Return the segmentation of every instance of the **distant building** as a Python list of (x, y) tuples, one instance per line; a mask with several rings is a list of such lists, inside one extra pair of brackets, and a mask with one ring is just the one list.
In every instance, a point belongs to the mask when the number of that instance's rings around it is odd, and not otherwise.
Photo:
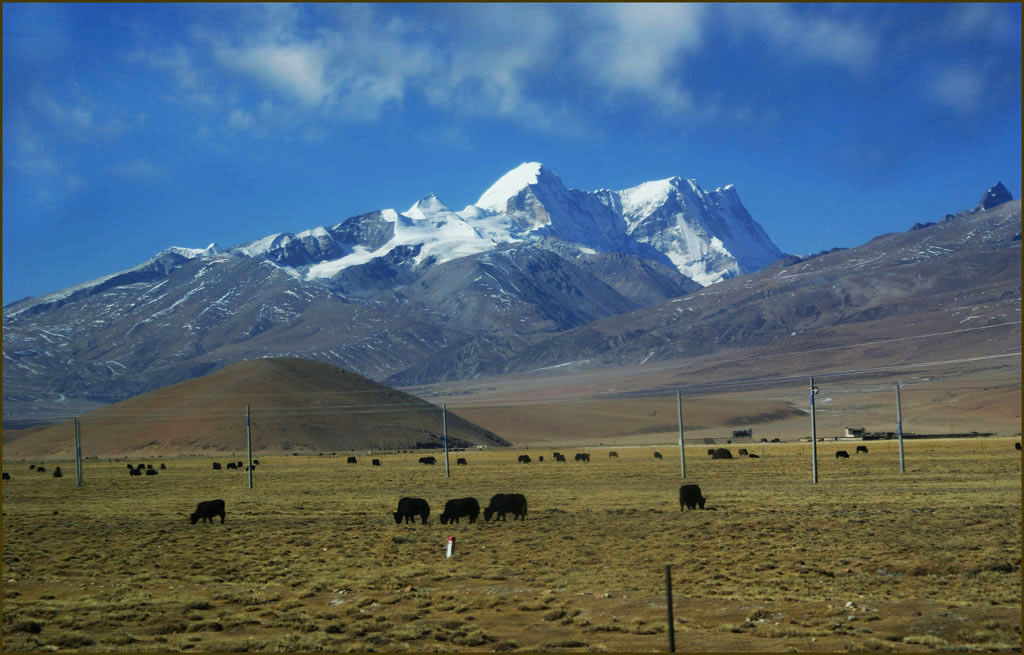
[(865, 434), (865, 427), (857, 428), (847, 427), (845, 430), (845, 437), (863, 437)]
[(735, 439), (753, 439), (753, 428), (749, 428), (744, 430), (734, 430), (732, 433), (732, 437)]

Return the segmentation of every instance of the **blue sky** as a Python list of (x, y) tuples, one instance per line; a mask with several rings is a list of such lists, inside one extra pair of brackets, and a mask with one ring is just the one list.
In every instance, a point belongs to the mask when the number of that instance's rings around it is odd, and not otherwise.
[(381, 208), (406, 209), (431, 191), (455, 210), (471, 203), (502, 174), (524, 161), (542, 161), (570, 187), (620, 189), (676, 175), (696, 179), (706, 189), (735, 184), (743, 202), (780, 248), (798, 255), (861, 242), (972, 206), (999, 179), (1019, 198), (1021, 174), (1021, 4), (727, 4), (585, 5), (413, 4), (407, 5), (3, 4), (3, 9), (3, 302), (40, 295), (139, 264), (168, 246), (230, 246), (278, 232), (296, 232)]

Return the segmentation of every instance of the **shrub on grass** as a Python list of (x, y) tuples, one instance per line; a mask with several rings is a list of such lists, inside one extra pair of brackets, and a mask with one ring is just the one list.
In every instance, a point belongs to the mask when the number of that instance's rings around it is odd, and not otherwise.
[(563, 609), (554, 609), (544, 614), (544, 619), (547, 621), (555, 621), (561, 619), (566, 616), (567, 612)]
[(868, 638), (860, 642), (850, 641), (844, 645), (844, 649), (849, 652), (892, 652), (898, 650), (889, 642), (874, 638)]
[(101, 639), (99, 643), (120, 646), (130, 645), (129, 644), (135, 643), (139, 641), (130, 635), (123, 633), (117, 633)]
[(453, 644), (472, 647), (479, 646), (495, 641), (495, 639), (487, 635), (481, 629), (476, 629), (467, 633), (463, 632), (458, 632), (452, 635), (451, 640)]
[(21, 632), (35, 634), (40, 633), (44, 624), (41, 622), (33, 620), (22, 620), (14, 622), (10, 627), (4, 626), (4, 632)]
[(934, 635), (909, 635), (903, 638), (903, 642), (909, 644), (922, 645), (937, 649), (941, 649), (946, 647), (949, 645), (947, 641)]
[(504, 640), (494, 645), (493, 652), (502, 652), (511, 651), (515, 650), (519, 648), (519, 644), (514, 640)]
[(95, 641), (86, 635), (76, 632), (69, 632), (56, 635), (51, 639), (51, 643), (58, 646), (68, 648), (80, 648), (94, 645)]

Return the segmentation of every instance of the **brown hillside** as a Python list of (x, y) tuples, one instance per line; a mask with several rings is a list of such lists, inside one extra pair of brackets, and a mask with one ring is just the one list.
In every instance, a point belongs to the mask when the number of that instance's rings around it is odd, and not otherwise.
[[(251, 406), (252, 444), (255, 453), (318, 452), (377, 449), (407, 449), (430, 443), (441, 444), (442, 412), (438, 406), (328, 364), (308, 360), (276, 358), (251, 360), (228, 366), (206, 376), (183, 382), (81, 415), (82, 457), (96, 456), (243, 453), (246, 448), (245, 405)], [(73, 427), (70, 421), (4, 441), (4, 458), (73, 457)], [(500, 446), (509, 445), (497, 435), (448, 412), (447, 420), (449, 447), (476, 445)]]

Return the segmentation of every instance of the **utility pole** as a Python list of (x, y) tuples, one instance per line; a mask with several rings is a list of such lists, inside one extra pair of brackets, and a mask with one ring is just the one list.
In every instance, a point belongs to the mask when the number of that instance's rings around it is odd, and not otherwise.
[(819, 390), (814, 384), (813, 377), (810, 377), (810, 393), (811, 415), (811, 424), (812, 432), (811, 436), (812, 450), (812, 483), (816, 484), (818, 480), (817, 464), (816, 437), (815, 410), (815, 404), (814, 399)]
[(446, 478), (450, 477), (448, 450), (447, 440), (446, 417), (446, 404), (442, 403), (442, 416), (443, 438), (443, 443), (445, 463), (445, 470)]
[(679, 444), (681, 464), (681, 476), (684, 480), (686, 476), (685, 461), (684, 441), (683, 422), (681, 404), (681, 395), (679, 390), (677, 390), (677, 407), (679, 430)]
[(665, 565), (665, 583), (666, 589), (667, 611), (668, 644), (670, 653), (675, 653), (674, 617), (673, 612), (671, 576), (671, 565)]
[(76, 486), (81, 487), (82, 485), (81, 445), (80, 434), (80, 422), (78, 417), (74, 417), (74, 444), (76, 463)]
[(898, 445), (900, 470), (901, 474), (905, 472), (904, 449), (902, 427), (901, 409), (900, 386), (897, 382), (896, 386), (897, 398), (897, 425)]
[(247, 404), (246, 413), (247, 450), (248, 452), (248, 488), (253, 489), (253, 474), (252, 457), (251, 434), (251, 421), (250, 406)]

